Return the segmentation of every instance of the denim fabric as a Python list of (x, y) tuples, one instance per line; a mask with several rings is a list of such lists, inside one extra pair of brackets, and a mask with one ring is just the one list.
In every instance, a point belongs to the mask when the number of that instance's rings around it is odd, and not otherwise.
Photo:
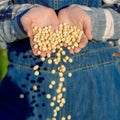
[[(113, 53), (117, 52), (119, 48), (109, 46), (109, 44), (92, 41), (88, 43), (88, 44), (81, 52), (73, 55), (68, 53), (66, 55), (73, 57), (73, 63), (66, 64), (67, 71), (65, 73), (65, 80), (64, 85), (67, 90), (64, 94), (64, 98), (67, 100), (63, 108), (59, 111), (57, 116), (57, 120), (61, 120), (62, 115), (66, 117), (70, 114), (72, 116), (72, 120), (120, 120), (120, 115), (119, 117), (120, 109), (120, 90), (119, 92), (120, 86), (120, 57), (113, 56)], [(53, 113), (52, 112), (53, 108), (49, 106), (51, 101), (46, 98), (46, 94), (50, 93), (52, 96), (56, 95), (56, 87), (51, 90), (48, 87), (51, 81), (55, 79), (58, 84), (59, 80), (58, 74), (52, 75), (50, 71), (54, 68), (56, 69), (58, 67), (55, 65), (48, 65), (47, 61), (42, 62), (39, 57), (35, 57), (32, 53), (28, 40), (23, 40), (12, 44), (9, 48), (10, 53), (9, 54), (10, 61), (9, 70), (7, 74), (2, 83), (0, 91), (0, 108), (4, 108), (0, 113), (1, 118), (5, 109), (10, 115), (13, 115), (14, 119), (8, 115), (10, 120), (51, 120), (47, 118), (52, 118)], [(40, 76), (34, 76), (34, 72), (32, 67), (37, 64), (40, 66)], [(67, 77), (67, 74), (70, 70), (73, 74), (71, 78)], [(33, 85), (38, 85), (38, 90), (36, 91), (33, 90)], [(24, 94), (24, 99), (19, 98), (20, 94)]]
[(101, 5), (101, 0), (14, 0), (15, 2), (16, 3), (21, 4), (25, 3), (38, 4), (44, 5), (48, 7), (50, 7), (56, 9), (57, 9), (57, 10), (72, 4), (78, 4), (92, 6), (97, 7)]

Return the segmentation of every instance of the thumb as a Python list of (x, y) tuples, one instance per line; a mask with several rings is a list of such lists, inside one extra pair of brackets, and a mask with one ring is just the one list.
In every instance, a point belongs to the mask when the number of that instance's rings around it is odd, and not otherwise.
[(85, 22), (84, 26), (83, 30), (84, 28), (84, 32), (88, 40), (92, 40), (92, 28), (91, 21), (89, 20)]
[(21, 23), (24, 29), (28, 36), (29, 37), (31, 37), (33, 35), (32, 26), (32, 21), (31, 23), (30, 19), (26, 18), (21, 18)]

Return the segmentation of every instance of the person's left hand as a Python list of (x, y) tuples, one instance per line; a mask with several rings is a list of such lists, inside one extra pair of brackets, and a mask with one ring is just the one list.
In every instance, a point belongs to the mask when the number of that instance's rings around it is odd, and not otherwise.
[(66, 23), (68, 24), (77, 26), (80, 30), (83, 30), (84, 34), (82, 37), (80, 44), (79, 42), (79, 47), (75, 49), (70, 51), (70, 52), (75, 53), (73, 52), (78, 52), (87, 45), (89, 39), (90, 41), (92, 38), (92, 33), (91, 20), (90, 16), (83, 10), (81, 8), (79, 5), (72, 5), (72, 6), (65, 8), (59, 11), (58, 16), (59, 22), (62, 23)]

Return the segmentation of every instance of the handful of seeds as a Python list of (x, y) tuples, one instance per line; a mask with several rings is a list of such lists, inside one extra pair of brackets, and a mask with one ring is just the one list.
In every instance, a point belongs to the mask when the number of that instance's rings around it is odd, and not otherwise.
[(63, 46), (67, 47), (68, 50), (77, 48), (78, 46), (79, 48), (79, 44), (83, 33), (83, 31), (82, 31), (75, 26), (69, 25), (65, 23), (59, 25), (58, 30), (57, 30), (54, 32), (52, 31), (51, 26), (47, 26), (43, 28), (34, 27), (33, 30), (33, 32), (37, 32), (37, 35), (36, 33), (33, 40), (34, 42), (34, 49), (38, 49), (37, 55), (41, 55), (41, 52), (45, 52), (46, 54), (53, 53), (51, 52), (55, 53), (57, 48), (58, 49), (61, 48)]
[[(58, 80), (54, 79), (50, 80), (50, 84), (48, 86), (49, 89), (54, 91), (56, 89), (53, 87), (57, 86), (55, 95), (52, 96), (52, 94), (47, 92), (46, 97), (49, 101), (50, 99), (50, 106), (52, 109), (53, 113), (52, 118), (48, 118), (45, 120), (49, 119), (50, 120), (57, 120), (57, 116), (60, 111), (64, 106), (67, 101), (64, 95), (67, 89), (65, 85), (64, 86), (65, 78), (65, 77), (69, 78), (72, 77), (72, 72), (67, 69), (66, 65), (67, 63), (71, 64), (73, 61), (73, 60), (70, 56), (66, 55), (66, 51), (62, 48), (63, 46), (67, 48), (68, 50), (78, 48), (79, 46), (80, 41), (83, 34), (83, 31), (82, 31), (75, 26), (73, 26), (63, 23), (65, 24), (60, 24), (58, 30), (57, 30), (54, 32), (52, 31), (51, 26), (49, 26), (42, 28), (34, 27), (33, 31), (37, 33), (35, 35), (33, 40), (35, 44), (34, 43), (34, 48), (38, 50), (38, 51), (37, 55), (41, 55), (42, 52), (45, 52), (47, 57), (47, 62), (49, 65), (54, 64), (57, 66), (57, 69), (53, 68), (51, 68), (51, 71), (50, 71), (52, 75), (57, 74), (58, 74), (59, 79)], [(36, 76), (38, 76), (40, 71), (39, 70), (39, 66), (37, 65), (36, 64), (33, 68), (35, 77)], [(61, 120), (71, 120), (72, 118), (73, 117), (69, 114), (66, 116), (61, 116)], [(51, 57), (50, 53), (55, 53), (55, 57)], [(41, 61), (45, 61), (46, 60), (45, 57), (41, 57)], [(37, 90), (37, 86), (33, 86), (33, 90)], [(66, 75), (67, 72), (67, 77)]]

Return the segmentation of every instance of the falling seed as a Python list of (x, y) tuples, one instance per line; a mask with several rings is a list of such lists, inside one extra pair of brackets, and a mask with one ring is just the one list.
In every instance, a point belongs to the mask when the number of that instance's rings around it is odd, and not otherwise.
[(71, 115), (68, 115), (67, 118), (69, 120), (71, 120), (72, 116), (71, 118)]
[(34, 85), (33, 88), (34, 91), (37, 91), (38, 89), (37, 85)]
[(70, 71), (68, 74), (68, 77), (72, 77), (72, 73)]
[(21, 100), (22, 99), (24, 98), (24, 94), (20, 94), (19, 96)]
[(35, 65), (33, 68), (33, 70), (37, 70), (39, 67), (39, 65)]
[(34, 73), (35, 76), (38, 76), (39, 75), (39, 71), (37, 69)]
[(57, 73), (56, 72), (56, 70), (54, 69), (50, 72), (53, 74)]
[(48, 93), (46, 96), (47, 99), (50, 99), (51, 97), (50, 93), (49, 95)]

